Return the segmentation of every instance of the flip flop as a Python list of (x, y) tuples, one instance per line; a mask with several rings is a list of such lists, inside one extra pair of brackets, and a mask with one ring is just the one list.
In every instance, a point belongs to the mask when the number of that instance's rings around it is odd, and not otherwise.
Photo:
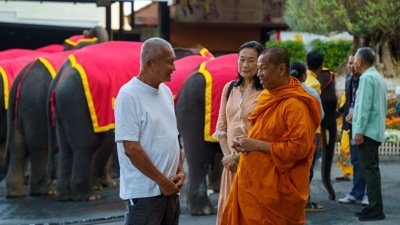
[(349, 176), (341, 175), (343, 176), (339, 176), (335, 178), (335, 180), (342, 181), (350, 181), (350, 177)]
[(309, 202), (306, 204), (305, 211), (310, 212), (321, 212), (326, 210), (326, 207), (316, 204), (318, 203), (313, 202)]

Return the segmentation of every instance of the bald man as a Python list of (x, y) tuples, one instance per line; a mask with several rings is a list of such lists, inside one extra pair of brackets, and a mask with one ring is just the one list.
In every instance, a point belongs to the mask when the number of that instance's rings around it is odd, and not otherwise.
[(290, 63), (289, 58), (285, 50), (279, 47), (272, 47), (263, 51), (258, 59), (258, 75), (265, 90), (261, 94), (256, 107), (249, 119), (251, 126), (246, 137), (237, 137), (232, 146), (237, 152), (242, 153), (237, 172), (223, 215), (221, 224), (237, 225), (256, 224), (264, 225), (271, 224), (302, 224), (306, 223), (305, 207), (309, 194), (309, 185), (310, 169), (315, 149), (315, 132), (321, 122), (321, 106), (317, 99), (307, 93), (298, 80), (290, 76)]

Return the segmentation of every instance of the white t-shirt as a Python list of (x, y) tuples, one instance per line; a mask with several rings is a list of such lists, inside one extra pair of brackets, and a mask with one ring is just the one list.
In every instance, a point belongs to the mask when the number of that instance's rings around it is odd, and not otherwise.
[(161, 83), (158, 90), (144, 83), (135, 77), (130, 81), (121, 87), (115, 103), (115, 120), (116, 124), (115, 135), (115, 140), (117, 144), (118, 155), (120, 167), (120, 197), (124, 200), (134, 198), (139, 198), (157, 196), (161, 194), (159, 187), (155, 182), (136, 169), (124, 152), (123, 141), (138, 141), (156, 168), (166, 176), (171, 177), (176, 175), (179, 162), (180, 150), (178, 139), (178, 133), (172, 93), (166, 85)]

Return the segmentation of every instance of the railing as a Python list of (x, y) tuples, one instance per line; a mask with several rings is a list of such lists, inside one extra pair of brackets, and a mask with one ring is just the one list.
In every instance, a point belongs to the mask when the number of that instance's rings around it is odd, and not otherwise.
[[(400, 143), (385, 142), (381, 144), (379, 148), (379, 155), (382, 156), (391, 156), (400, 155)], [(340, 148), (340, 142), (337, 142), (335, 148), (335, 154), (338, 155)]]

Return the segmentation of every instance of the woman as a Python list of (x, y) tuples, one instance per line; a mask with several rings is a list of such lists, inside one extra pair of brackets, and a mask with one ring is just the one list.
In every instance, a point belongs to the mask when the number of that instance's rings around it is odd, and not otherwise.
[(222, 94), (218, 120), (216, 127), (216, 132), (212, 135), (218, 139), (224, 156), (221, 162), (224, 167), (222, 174), (220, 191), (218, 205), (218, 211), (216, 224), (219, 225), (222, 214), (225, 207), (227, 197), (228, 197), (232, 182), (237, 170), (240, 154), (235, 152), (231, 147), (233, 143), (233, 138), (239, 136), (245, 136), (250, 126), (248, 118), (256, 105), (258, 97), (263, 88), (257, 75), (257, 63), (258, 57), (263, 50), (262, 45), (255, 41), (245, 42), (239, 49), (238, 64), (238, 76), (236, 80), (227, 83), (224, 88)]

